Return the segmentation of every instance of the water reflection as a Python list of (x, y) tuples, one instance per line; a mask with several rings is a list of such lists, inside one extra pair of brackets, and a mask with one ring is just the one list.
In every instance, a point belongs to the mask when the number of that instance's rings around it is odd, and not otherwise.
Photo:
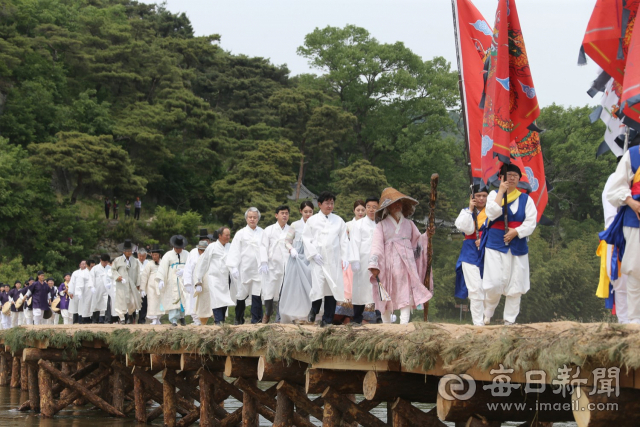
[[(32, 412), (20, 412), (16, 410), (20, 404), (28, 399), (28, 394), (22, 392), (18, 389), (11, 389), (7, 387), (0, 387), (0, 426), (51, 427), (85, 427), (89, 425), (93, 427), (132, 427), (138, 425), (132, 418), (120, 419), (105, 415), (102, 411), (95, 409), (90, 405), (82, 407), (69, 407), (57, 414), (54, 419), (43, 419)], [(387, 417), (386, 404), (382, 404), (372, 410), (370, 412), (386, 423)], [(225, 409), (231, 413), (242, 405), (237, 400), (230, 398), (225, 401)], [(431, 409), (436, 405), (430, 404), (414, 404), (425, 412)], [(553, 427), (576, 427), (576, 423), (555, 423)], [(260, 416), (260, 426), (270, 426), (271, 422)], [(275, 383), (259, 383), (260, 388), (264, 390), (270, 387)], [(162, 426), (163, 422), (161, 416), (150, 425)], [(311, 421), (317, 426), (321, 426), (321, 422), (312, 417)], [(517, 426), (522, 423), (504, 423), (503, 426)], [(155, 403), (147, 408), (149, 411), (158, 406)], [(356, 398), (358, 403), (364, 398), (359, 394)], [(454, 423), (445, 423), (449, 426), (454, 427)]]

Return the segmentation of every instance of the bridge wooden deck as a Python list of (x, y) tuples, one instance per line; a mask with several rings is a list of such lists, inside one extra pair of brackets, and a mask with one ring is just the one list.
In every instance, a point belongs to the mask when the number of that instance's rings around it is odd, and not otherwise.
[[(277, 426), (312, 426), (311, 417), (325, 425), (404, 426), (443, 426), (442, 420), (462, 426), (497, 426), (506, 421), (522, 422), (524, 426), (547, 426), (555, 422), (575, 420), (579, 426), (621, 425), (640, 426), (640, 327), (632, 325), (557, 323), (481, 327), (430, 323), (318, 328), (314, 326), (278, 325), (209, 326), (91, 325), (24, 326), (0, 332), (0, 385), (28, 390), (29, 398), (19, 410), (40, 412), (42, 417), (50, 418), (69, 405), (93, 405), (114, 417), (133, 417), (142, 424), (163, 416), (164, 425), (187, 427), (197, 422), (202, 426), (255, 426), (259, 414)], [(243, 403), (241, 408), (229, 414), (222, 405), (230, 395)], [(386, 402), (389, 419), (381, 421), (368, 411)], [(434, 409), (426, 413), (411, 403), (437, 403)], [(267, 391), (257, 388), (257, 381), (275, 382)], [(161, 405), (148, 412), (147, 401), (154, 400)], [(365, 395), (357, 404), (355, 395)]]

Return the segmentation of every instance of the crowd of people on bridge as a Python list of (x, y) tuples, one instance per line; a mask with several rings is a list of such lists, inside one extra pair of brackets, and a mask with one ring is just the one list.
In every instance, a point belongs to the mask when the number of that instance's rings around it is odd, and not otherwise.
[(82, 260), (77, 270), (64, 276), (64, 281), (58, 285), (41, 271), (23, 285), (18, 280), (13, 288), (3, 285), (0, 296), (3, 307), (2, 327), (7, 328), (25, 324), (144, 323), (159, 324), (164, 315), (173, 326), (185, 325), (189, 316), (194, 325), (206, 324), (211, 317), (215, 326), (225, 323), (231, 307), (235, 307), (235, 318), (228, 323), (244, 324), (246, 307), (250, 305), (250, 322), (317, 323), (321, 326), (337, 324), (389, 323), (395, 321), (394, 310), (400, 310), (400, 323), (408, 323), (413, 309), (427, 302), (432, 296), (432, 278), (425, 282), (428, 236), (420, 233), (411, 218), (418, 201), (392, 188), (386, 188), (380, 196), (354, 202), (354, 219), (347, 223), (333, 212), (337, 197), (329, 192), (322, 192), (317, 198), (318, 212), (311, 201), (302, 202), (299, 208), (301, 219), (289, 224), (291, 210), (286, 204), (275, 208), (275, 223), (263, 229), (259, 224), (264, 214), (253, 206), (245, 211), (246, 226), (236, 232), (232, 241), (230, 228), (222, 227), (211, 234), (205, 229), (199, 230), (198, 243), (188, 252), (188, 239), (180, 235), (172, 236), (169, 242), (171, 249), (164, 253), (157, 244), (147, 249), (138, 248), (130, 239), (123, 242), (121, 255), (112, 260), (108, 254), (103, 254), (97, 262)]
[[(185, 325), (188, 317), (195, 325), (206, 324), (211, 317), (216, 325), (226, 324), (230, 306), (235, 308), (235, 318), (228, 323), (245, 324), (245, 310), (250, 305), (250, 323), (282, 322), (318, 322), (320, 326), (335, 324), (391, 323), (396, 321), (394, 312), (399, 311), (401, 324), (409, 323), (412, 311), (433, 297), (432, 277), (425, 281), (428, 242), (435, 230), (421, 234), (412, 219), (418, 201), (392, 188), (386, 188), (381, 196), (354, 201), (354, 219), (347, 222), (333, 212), (337, 197), (329, 192), (320, 193), (317, 200), (318, 212), (312, 202), (304, 200), (299, 207), (300, 219), (289, 225), (291, 210), (285, 204), (274, 209), (275, 223), (263, 229), (259, 224), (263, 214), (253, 206), (245, 211), (246, 226), (233, 234), (227, 226), (210, 233), (205, 229), (199, 230), (198, 241), (189, 252), (187, 238), (181, 235), (172, 236), (169, 242), (171, 249), (164, 254), (157, 244), (142, 250), (127, 239), (122, 246), (122, 254), (113, 260), (105, 253), (96, 262), (82, 260), (75, 272), (67, 274), (58, 286), (41, 271), (27, 282), (0, 286), (0, 301), (3, 305), (2, 328), (26, 324), (58, 324), (89, 323), (144, 323), (159, 324), (164, 315), (172, 325)], [(517, 165), (506, 166), (504, 179), (497, 190), (489, 192), (483, 185), (475, 188), (468, 207), (461, 211), (454, 225), (466, 235), (456, 267), (456, 298), (469, 298), (473, 323), (480, 326), (489, 324), (503, 295), (505, 299), (503, 321), (506, 325), (514, 324), (519, 313), (521, 298), (529, 289), (528, 237), (535, 231), (537, 215), (535, 201), (517, 188), (522, 173)], [(622, 263), (622, 273), (627, 274), (636, 267)], [(620, 188), (614, 200), (622, 200), (624, 193)]]

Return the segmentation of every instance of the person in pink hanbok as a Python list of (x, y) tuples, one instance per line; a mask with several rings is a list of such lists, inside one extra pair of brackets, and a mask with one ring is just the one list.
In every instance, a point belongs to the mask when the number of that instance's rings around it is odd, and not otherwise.
[[(428, 290), (423, 284), (426, 271), (426, 249), (427, 243), (426, 234), (421, 235), (417, 227), (410, 218), (419, 202), (390, 187), (384, 190), (380, 199), (380, 206), (376, 213), (376, 227), (374, 231), (368, 267), (372, 274), (373, 295), (376, 309), (380, 311), (384, 323), (391, 323), (391, 315), (394, 310), (400, 310), (400, 324), (409, 323), (412, 308), (429, 301), (432, 297), (432, 284)], [(390, 300), (386, 300), (384, 291), (389, 294)]]

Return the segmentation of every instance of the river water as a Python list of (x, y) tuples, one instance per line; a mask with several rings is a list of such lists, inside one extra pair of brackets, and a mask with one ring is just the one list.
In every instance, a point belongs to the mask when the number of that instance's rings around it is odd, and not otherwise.
[[(7, 387), (0, 387), (0, 426), (49, 427), (130, 427), (138, 426), (133, 418), (119, 419), (107, 416), (100, 410), (93, 409), (92, 405), (81, 407), (69, 407), (57, 414), (54, 419), (41, 419), (38, 415), (31, 412), (19, 412), (16, 408), (23, 402), (29, 399), (26, 392), (22, 392), (18, 389), (11, 389)], [(386, 404), (382, 404), (370, 412), (385, 422), (387, 418)], [(230, 397), (225, 403), (225, 409), (230, 413), (242, 405), (236, 400)], [(426, 412), (434, 407), (434, 404), (413, 404)], [(576, 427), (576, 423), (555, 423), (553, 427)], [(260, 416), (260, 426), (271, 426), (270, 422)], [(259, 383), (260, 388), (266, 389), (275, 383)], [(162, 426), (162, 416), (151, 425)], [(311, 416), (311, 420), (315, 425), (322, 426), (320, 422)], [(503, 423), (503, 426), (517, 426), (522, 423)], [(364, 398), (359, 394), (356, 398), (358, 402)], [(148, 406), (149, 411), (158, 405)], [(445, 423), (449, 426), (453, 427), (454, 423)]]

